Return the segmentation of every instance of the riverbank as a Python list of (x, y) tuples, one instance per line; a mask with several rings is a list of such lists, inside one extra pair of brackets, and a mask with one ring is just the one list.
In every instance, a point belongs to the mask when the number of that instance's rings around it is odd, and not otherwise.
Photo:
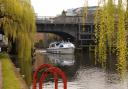
[(21, 77), (19, 73), (17, 72), (15, 67), (11, 60), (10, 59), (7, 54), (5, 54), (1, 53), (0, 56), (0, 61), (2, 65), (1, 69), (2, 67), (2, 80), (3, 78), (2, 85), (2, 89), (28, 89), (28, 88), (24, 81)]

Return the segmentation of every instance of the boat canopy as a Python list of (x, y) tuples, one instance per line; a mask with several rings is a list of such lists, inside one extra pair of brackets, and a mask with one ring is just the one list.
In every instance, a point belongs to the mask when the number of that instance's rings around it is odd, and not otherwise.
[(73, 44), (70, 42), (54, 42), (50, 44), (49, 47), (49, 48), (53, 47), (64, 48), (71, 48), (69, 47), (75, 48), (74, 44)]

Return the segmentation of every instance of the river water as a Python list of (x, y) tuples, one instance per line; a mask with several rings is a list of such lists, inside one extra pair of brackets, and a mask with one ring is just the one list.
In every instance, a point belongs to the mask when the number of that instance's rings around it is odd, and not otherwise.
[[(109, 60), (106, 67), (101, 67), (100, 64), (96, 63), (94, 55), (94, 53), (84, 52), (79, 53), (74, 55), (63, 55), (55, 54), (41, 53), (37, 53), (35, 57), (34, 58), (33, 66), (33, 70), (37, 69), (39, 66), (45, 63), (48, 63), (58, 67), (62, 69), (65, 73), (67, 77), (68, 81), (67, 83), (68, 85), (67, 89), (128, 89), (128, 73), (125, 77), (123, 81), (120, 81), (120, 80), (119, 76), (115, 70), (116, 70), (115, 60)], [(48, 81), (47, 83), (46, 81), (43, 87), (45, 87), (42, 89), (54, 89), (54, 83), (52, 81)], [(59, 80), (58, 86), (60, 87), (57, 89), (63, 89), (63, 85), (62, 80)], [(37, 85), (38, 87), (38, 84)]]

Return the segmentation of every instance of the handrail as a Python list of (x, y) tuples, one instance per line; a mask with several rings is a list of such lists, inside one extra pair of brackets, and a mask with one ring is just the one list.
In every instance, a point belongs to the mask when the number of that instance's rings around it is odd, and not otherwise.
[(49, 64), (45, 64), (41, 65), (34, 73), (33, 80), (33, 89), (36, 89), (37, 78), (38, 72), (42, 70), (44, 68), (50, 68), (52, 66)]
[(60, 69), (56, 67), (52, 67), (50, 68), (45, 72), (43, 73), (40, 79), (39, 84), (39, 89), (42, 89), (42, 83), (45, 78), (51, 73), (54, 75), (55, 89), (58, 89), (58, 76), (59, 74), (62, 78), (64, 84), (63, 88), (64, 86), (64, 89), (67, 89), (67, 80), (65, 75), (63, 71)]
[[(65, 16), (51, 17), (47, 17), (43, 16), (45, 17), (37, 17), (36, 20), (37, 23), (60, 23), (67, 24), (72, 23), (70, 24), (75, 24), (84, 23), (82, 22), (83, 16)], [(89, 23), (93, 23), (93, 16), (86, 18), (86, 21), (84, 22)]]
[(46, 69), (42, 74), (39, 81), (39, 89), (42, 89), (42, 85), (44, 84), (42, 84), (44, 79), (50, 74), (48, 73), (52, 73), (54, 75), (55, 89), (58, 89), (58, 76), (59, 74), (62, 78), (64, 85), (64, 89), (67, 89), (67, 79), (63, 71), (60, 69), (56, 67), (54, 67), (49, 64), (45, 64), (41, 65), (34, 73), (33, 80), (33, 89), (36, 89), (37, 78), (38, 72), (40, 72), (43, 68), (47, 68)]

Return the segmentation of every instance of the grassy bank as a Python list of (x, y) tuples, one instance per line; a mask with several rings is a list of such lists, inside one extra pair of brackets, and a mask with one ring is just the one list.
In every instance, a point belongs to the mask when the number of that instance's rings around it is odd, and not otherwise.
[(2, 69), (3, 83), (3, 89), (25, 89), (27, 88), (23, 88), (21, 80), (21, 78), (17, 76), (14, 66), (9, 58), (7, 54), (3, 53), (0, 53), (0, 60), (2, 63)]

